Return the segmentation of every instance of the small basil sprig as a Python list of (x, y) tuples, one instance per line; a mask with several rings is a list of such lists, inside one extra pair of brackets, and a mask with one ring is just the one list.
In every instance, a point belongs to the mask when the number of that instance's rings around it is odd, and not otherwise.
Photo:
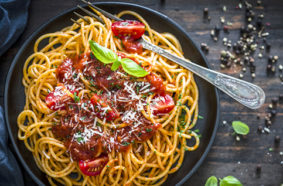
[(120, 61), (125, 72), (126, 72), (131, 75), (138, 77), (143, 77), (149, 73), (146, 71), (140, 66), (135, 62), (132, 60), (128, 58), (124, 58)]
[(116, 54), (109, 49), (101, 46), (97, 43), (91, 40), (89, 41), (90, 47), (94, 55), (97, 59), (105, 64), (113, 63), (113, 62), (117, 61), (118, 57)]
[(224, 177), (220, 182), (220, 186), (242, 186), (241, 182), (236, 178), (232, 176), (226, 176), (228, 177)]
[[(232, 176), (228, 176), (221, 179), (220, 180), (220, 186), (242, 186), (241, 182), (236, 178)], [(214, 176), (212, 176), (208, 178), (205, 184), (205, 186), (218, 186), (218, 179)]]
[(218, 186), (218, 181), (216, 177), (214, 176), (212, 176), (208, 178), (205, 184), (205, 186)]
[(235, 133), (242, 135), (247, 135), (249, 132), (249, 126), (246, 124), (240, 121), (233, 121), (232, 124), (233, 130), (234, 128)]
[(128, 58), (123, 58), (122, 60), (120, 56), (119, 58), (116, 53), (115, 53), (109, 49), (101, 46), (95, 42), (91, 40), (89, 41), (90, 47), (95, 57), (100, 61), (105, 64), (108, 64), (112, 63), (111, 70), (114, 71), (118, 69), (121, 64), (125, 72), (133, 76), (138, 77), (143, 77), (147, 75), (149, 73), (145, 70), (135, 62), (132, 60)]

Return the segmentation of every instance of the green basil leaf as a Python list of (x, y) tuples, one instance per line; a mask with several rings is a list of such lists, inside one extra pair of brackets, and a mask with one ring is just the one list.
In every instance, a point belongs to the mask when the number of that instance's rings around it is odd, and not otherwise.
[(120, 60), (115, 61), (112, 65), (111, 68), (112, 71), (116, 71), (119, 67), (121, 64)]
[(234, 130), (237, 134), (246, 135), (249, 133), (249, 129), (248, 125), (240, 121), (233, 121), (232, 124), (232, 126)]
[(145, 70), (135, 62), (132, 60), (127, 58), (123, 58), (121, 61), (122, 66), (124, 70), (124, 71), (133, 76), (138, 77), (143, 77), (149, 74), (148, 73), (146, 70)]
[(89, 41), (90, 47), (95, 57), (100, 61), (105, 64), (113, 63), (114, 62), (118, 60), (118, 56), (114, 52), (109, 49), (105, 47), (100, 46), (100, 45), (95, 42), (91, 40)]
[(218, 181), (216, 177), (214, 176), (212, 176), (208, 178), (205, 184), (205, 186), (217, 186), (218, 185)]
[(241, 182), (236, 178), (232, 176), (226, 176), (228, 177), (224, 177), (220, 182), (220, 186), (242, 186)]

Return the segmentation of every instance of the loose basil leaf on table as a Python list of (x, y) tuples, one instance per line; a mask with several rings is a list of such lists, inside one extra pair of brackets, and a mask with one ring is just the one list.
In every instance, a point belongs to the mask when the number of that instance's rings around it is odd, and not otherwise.
[(232, 124), (232, 126), (234, 130), (237, 134), (246, 135), (249, 133), (249, 129), (248, 125), (240, 121), (233, 121)]
[(128, 58), (123, 58), (121, 61), (122, 66), (125, 72), (126, 72), (131, 75), (138, 77), (143, 77), (147, 75), (149, 73), (145, 70), (135, 62), (132, 60)]
[(241, 182), (236, 178), (232, 176), (226, 176), (228, 177), (224, 177), (220, 182), (220, 186), (242, 186)]
[(212, 176), (208, 178), (205, 184), (205, 186), (218, 186), (218, 181), (216, 177), (214, 176)]
[(107, 64), (112, 63), (118, 60), (118, 58), (117, 54), (112, 51), (109, 49), (105, 47), (101, 46), (97, 43), (91, 40), (89, 41), (90, 47), (94, 55), (97, 59), (103, 63)]

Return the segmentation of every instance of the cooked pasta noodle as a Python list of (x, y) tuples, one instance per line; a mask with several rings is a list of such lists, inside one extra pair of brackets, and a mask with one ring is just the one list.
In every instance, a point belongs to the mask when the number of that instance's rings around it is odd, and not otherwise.
[[(175, 105), (170, 113), (156, 116), (152, 114), (150, 104), (154, 98), (155, 94), (150, 95), (146, 98), (147, 104), (141, 112), (144, 117), (153, 123), (160, 123), (161, 126), (150, 139), (140, 143), (132, 144), (128, 151), (124, 152), (112, 151), (107, 154), (109, 161), (98, 176), (86, 176), (81, 172), (77, 162), (72, 160), (63, 141), (54, 135), (52, 129), (54, 121), (60, 120), (60, 116), (66, 114), (65, 110), (54, 111), (47, 107), (45, 99), (49, 92), (54, 90), (58, 82), (56, 75), (56, 69), (65, 58), (77, 56), (90, 51), (89, 39), (115, 52), (125, 52), (119, 38), (114, 37), (111, 28), (112, 21), (100, 14), (105, 24), (100, 23), (94, 18), (85, 16), (89, 23), (81, 19), (76, 20), (79, 24), (74, 24), (65, 28), (60, 31), (43, 35), (34, 43), (34, 53), (26, 60), (23, 70), (23, 84), (25, 88), (26, 101), (24, 109), (18, 116), (18, 138), (24, 142), (27, 149), (32, 153), (38, 168), (46, 174), (51, 185), (61, 184), (66, 185), (160, 185), (165, 182), (169, 174), (176, 172), (182, 165), (185, 151), (194, 151), (199, 145), (199, 136), (192, 129), (196, 124), (198, 113), (198, 89), (192, 73), (167, 59), (149, 50), (145, 50), (140, 54), (127, 54), (128, 58), (133, 58), (143, 66), (147, 66), (147, 71), (152, 72), (162, 77), (166, 89), (173, 97)], [(159, 33), (151, 28), (149, 24), (137, 13), (130, 11), (123, 11), (116, 16), (121, 17), (128, 14), (136, 17), (140, 22), (144, 23), (148, 34), (143, 36), (148, 41), (163, 48), (178, 56), (183, 57), (180, 42), (170, 33)], [(87, 79), (80, 77), (85, 88), (79, 91), (78, 96), (82, 99), (91, 96), (93, 88)], [(113, 123), (98, 119), (104, 131), (111, 130)], [(124, 127), (120, 122), (115, 120), (116, 127)]]

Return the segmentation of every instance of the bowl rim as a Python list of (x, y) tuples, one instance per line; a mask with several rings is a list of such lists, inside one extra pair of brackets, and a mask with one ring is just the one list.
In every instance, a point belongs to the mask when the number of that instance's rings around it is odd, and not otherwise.
[[(70, 12), (79, 9), (76, 7), (68, 9), (57, 15), (53, 17), (46, 22), (41, 25), (36, 31), (31, 34), (18, 51), (11, 64), (6, 78), (4, 94), (4, 100), (5, 122), (8, 129), (9, 137), (12, 143), (12, 145), (20, 161), (24, 168), (32, 178), (38, 185), (44, 185), (40, 179), (33, 173), (21, 155), (15, 141), (13, 137), (12, 131), (9, 124), (8, 107), (8, 92), (12, 73), (17, 62), (21, 54), (35, 36), (47, 26), (58, 18)], [(181, 27), (178, 23), (164, 14), (153, 9), (137, 4), (133, 3), (121, 2), (94, 2), (93, 5), (122, 5), (135, 7), (143, 9), (157, 15), (157, 16), (161, 17), (174, 26), (186, 36), (192, 43), (200, 54), (202, 59), (204, 60), (206, 67), (211, 68), (206, 58), (198, 46), (185, 30), (185, 29)], [(219, 116), (220, 110), (219, 95), (218, 90), (214, 87), (215, 98), (216, 102), (216, 114), (213, 131), (209, 142), (207, 146), (201, 156), (201, 157), (189, 172), (189, 173), (184, 176), (176, 185), (181, 185), (185, 183), (196, 171), (204, 161), (207, 155), (210, 150), (215, 138), (217, 130), (219, 123)], [(82, 6), (86, 8), (86, 5)]]

